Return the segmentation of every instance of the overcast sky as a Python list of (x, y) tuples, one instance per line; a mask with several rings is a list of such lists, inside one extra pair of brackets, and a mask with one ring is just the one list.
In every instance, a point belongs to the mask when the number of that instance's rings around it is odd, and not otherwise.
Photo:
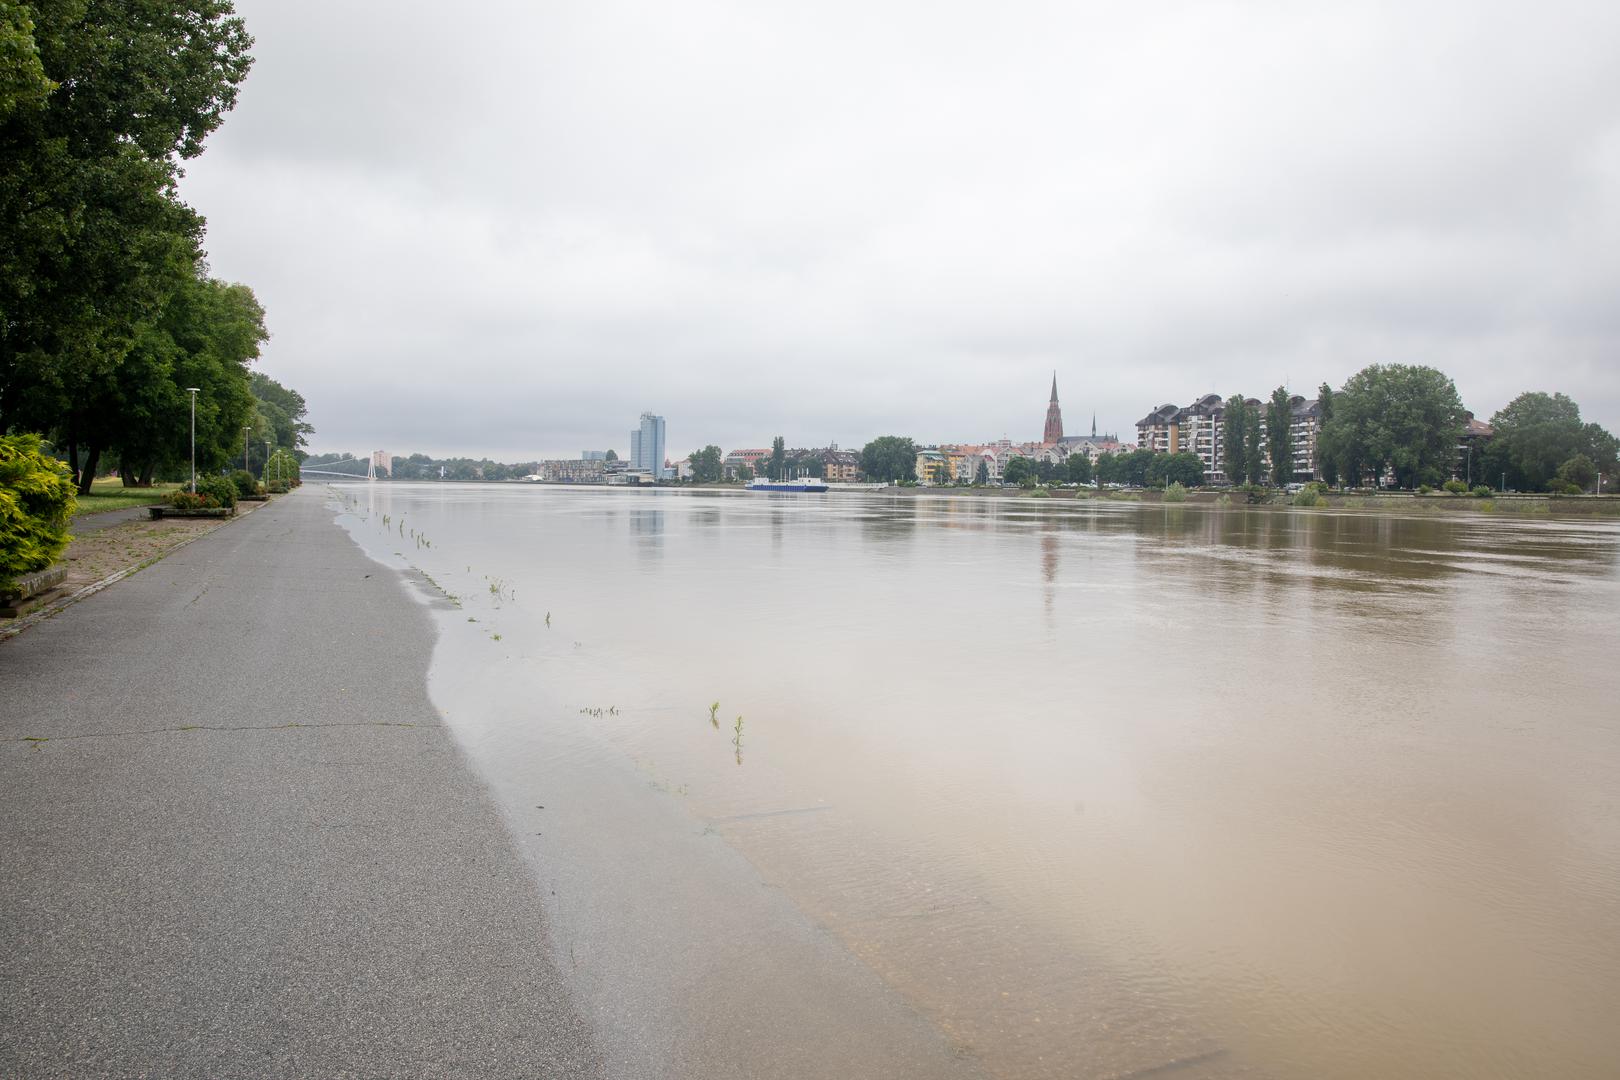
[(190, 169), (183, 195), (207, 216), (213, 273), (255, 288), (273, 331), (261, 368), (308, 398), (316, 449), (528, 459), (614, 446), (623, 455), (640, 411), (665, 414), (672, 458), (702, 445), (855, 445), (889, 432), (928, 442), (1039, 438), (1054, 368), (1070, 433), (1098, 424), (1134, 439), (1133, 422), (1158, 404), (1236, 392), (1262, 397), (1281, 382), (1306, 395), (1375, 361), (1432, 364), (1453, 376), (1466, 405), (1485, 418), (1526, 388), (1569, 392), (1590, 418), (1620, 432), (1620, 6), (1614, 0), (1174, 3), (734, 2), (423, 3), (415, 0), (236, 0), (258, 44), (241, 102)]

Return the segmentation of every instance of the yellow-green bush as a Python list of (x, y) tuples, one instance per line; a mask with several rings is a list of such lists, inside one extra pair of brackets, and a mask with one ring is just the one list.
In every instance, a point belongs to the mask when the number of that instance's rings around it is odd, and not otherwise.
[(32, 433), (0, 437), (0, 589), (9, 586), (15, 578), (50, 567), (69, 542), (68, 525), (75, 503), (74, 487), (67, 466), (43, 452), (41, 437)]

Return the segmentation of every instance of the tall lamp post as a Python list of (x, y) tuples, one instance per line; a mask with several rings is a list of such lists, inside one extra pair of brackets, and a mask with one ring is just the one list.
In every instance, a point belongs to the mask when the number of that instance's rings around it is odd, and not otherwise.
[(191, 396), (191, 493), (196, 494), (195, 445), (195, 417), (196, 395), (200, 392), (200, 388), (190, 387), (186, 390)]
[(249, 466), (249, 458), (248, 443), (250, 426), (244, 425), (243, 431), (244, 433), (244, 471), (250, 471)]

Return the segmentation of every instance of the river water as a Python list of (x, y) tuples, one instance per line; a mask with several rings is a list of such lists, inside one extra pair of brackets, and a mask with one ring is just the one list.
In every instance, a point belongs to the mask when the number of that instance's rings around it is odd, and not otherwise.
[[(1613, 1077), (1620, 1063), (1620, 524), (1454, 512), (1421, 515), (865, 494), (816, 496), (395, 484), (333, 488), (340, 518), (367, 551), (408, 574), (442, 625), (429, 683), (436, 703), (503, 801), (554, 899), (558, 938), (607, 1033), (643, 1043), (642, 1073), (768, 1075), (725, 1059), (728, 1026), (793, 1028), (797, 1002), (824, 1027), (815, 1038), (865, 1061), (859, 1008), (842, 1016), (767, 920), (802, 920), (804, 949), (833, 948), (968, 1067), (994, 1077)], [(774, 915), (727, 898), (725, 875), (746, 872), (766, 889)]]

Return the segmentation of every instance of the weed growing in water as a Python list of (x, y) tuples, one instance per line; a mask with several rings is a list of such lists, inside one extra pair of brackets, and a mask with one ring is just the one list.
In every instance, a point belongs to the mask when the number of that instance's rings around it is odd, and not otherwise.
[(712, 727), (717, 730), (719, 728), (717, 716), (720, 703), (715, 701), (709, 708), (709, 717)]
[(551, 622), (551, 613), (548, 611), (545, 616), (545, 624), (547, 628), (550, 628)]
[(736, 719), (734, 726), (734, 736), (732, 742), (734, 747), (736, 763), (740, 766), (742, 763), (742, 755), (741, 751), (744, 721), (740, 714)]

